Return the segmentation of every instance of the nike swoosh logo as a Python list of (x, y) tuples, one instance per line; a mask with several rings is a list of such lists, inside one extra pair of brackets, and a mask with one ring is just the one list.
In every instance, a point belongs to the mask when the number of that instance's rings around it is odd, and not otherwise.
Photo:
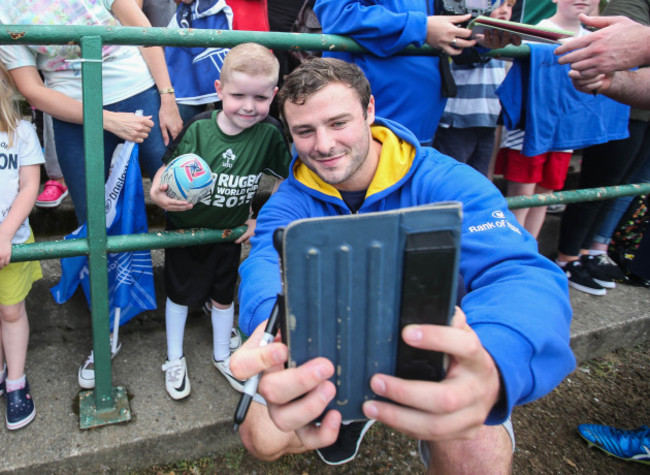
[(182, 380), (181, 386), (173, 388), (176, 389), (174, 390), (181, 392), (183, 391), (185, 387), (186, 377), (184, 376)]

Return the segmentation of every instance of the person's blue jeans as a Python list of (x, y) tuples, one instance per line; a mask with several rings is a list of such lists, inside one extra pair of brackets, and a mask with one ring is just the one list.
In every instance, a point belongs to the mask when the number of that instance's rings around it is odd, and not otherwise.
[[(53, 119), (55, 140), (58, 159), (66, 184), (75, 207), (75, 211), (79, 225), (86, 220), (86, 198), (85, 165), (83, 137), (83, 125)], [(144, 116), (151, 116), (154, 126), (146, 140), (139, 147), (139, 160), (141, 168), (151, 179), (162, 165), (162, 157), (166, 149), (160, 132), (159, 121), (160, 97), (157, 88), (153, 87), (120, 102), (104, 106), (105, 110), (116, 112), (135, 112), (142, 109)], [(111, 158), (116, 146), (124, 140), (111, 133), (104, 131), (104, 180), (108, 175)]]
[(495, 138), (495, 128), (489, 127), (473, 127), (465, 128), (449, 127), (447, 128), (439, 126), (434, 137), (433, 146), (438, 151), (459, 161), (470, 165), (485, 176), (488, 174)]

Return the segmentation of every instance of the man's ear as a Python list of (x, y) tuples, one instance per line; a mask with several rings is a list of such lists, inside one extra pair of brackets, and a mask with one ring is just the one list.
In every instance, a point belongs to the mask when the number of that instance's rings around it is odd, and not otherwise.
[(216, 91), (219, 98), (219, 99), (223, 100), (223, 89), (220, 80), (215, 80), (214, 84), (215, 88)]
[(370, 125), (374, 124), (375, 118), (375, 103), (374, 96), (371, 95), (369, 99), (368, 108), (367, 106), (366, 115), (366, 122)]

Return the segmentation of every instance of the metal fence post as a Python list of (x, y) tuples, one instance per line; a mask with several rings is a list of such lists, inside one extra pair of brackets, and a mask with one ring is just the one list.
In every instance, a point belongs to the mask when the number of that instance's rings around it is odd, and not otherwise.
[(95, 377), (95, 389), (80, 393), (80, 428), (89, 428), (106, 424), (130, 420), (131, 413), (126, 392), (123, 388), (112, 388), (108, 293), (107, 252), (107, 240), (104, 204), (104, 163), (102, 69), (102, 38), (98, 36), (84, 36), (80, 41), (82, 52), (83, 120), (88, 234), (88, 256), (90, 280), (90, 291)]

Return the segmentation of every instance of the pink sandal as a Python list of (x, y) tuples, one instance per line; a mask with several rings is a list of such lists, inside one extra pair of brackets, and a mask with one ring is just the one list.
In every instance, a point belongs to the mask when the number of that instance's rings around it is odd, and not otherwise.
[(59, 206), (62, 201), (68, 194), (68, 190), (66, 186), (55, 180), (49, 180), (45, 182), (43, 192), (38, 196), (35, 204), (37, 207), (46, 208), (51, 208)]

